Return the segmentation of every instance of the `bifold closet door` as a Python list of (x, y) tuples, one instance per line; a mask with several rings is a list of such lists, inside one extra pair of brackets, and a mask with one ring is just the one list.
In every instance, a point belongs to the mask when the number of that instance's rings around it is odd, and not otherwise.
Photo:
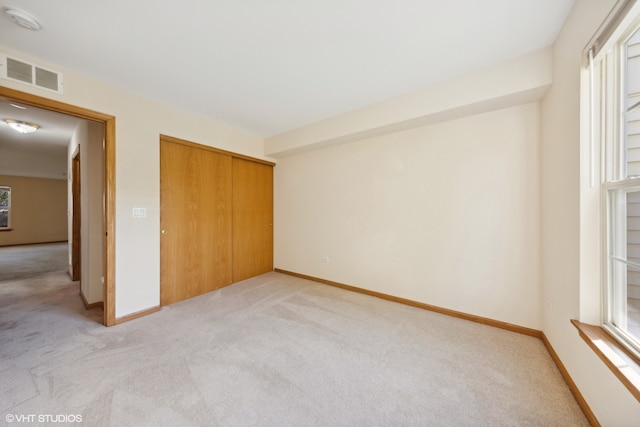
[(160, 145), (161, 245), (161, 286), (160, 299), (163, 306), (229, 285), (232, 281), (232, 157), (216, 152), (161, 139)]
[(273, 270), (273, 166), (238, 158), (233, 158), (233, 269), (233, 283), (268, 272)]

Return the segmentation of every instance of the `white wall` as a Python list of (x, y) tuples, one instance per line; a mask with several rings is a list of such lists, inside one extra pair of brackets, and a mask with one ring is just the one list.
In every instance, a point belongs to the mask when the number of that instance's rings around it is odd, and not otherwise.
[[(275, 169), (275, 267), (528, 327), (540, 329), (539, 235), (539, 110), (537, 102), (311, 152), (282, 158)], [(326, 255), (330, 263), (321, 262)]]
[(597, 214), (581, 211), (581, 206), (586, 209), (599, 201), (590, 188), (586, 168), (580, 169), (581, 148), (580, 125), (580, 78), (582, 62), (582, 51), (615, 2), (614, 0), (577, 0), (573, 9), (565, 24), (553, 49), (554, 83), (541, 104), (542, 129), (541, 172), (542, 204), (542, 254), (543, 330), (600, 422), (604, 426), (635, 426), (640, 418), (640, 404), (587, 346), (570, 323), (570, 318), (593, 322), (599, 320), (599, 281), (597, 249), (599, 232)]
[[(0, 81), (3, 86), (115, 116), (116, 120), (116, 160), (115, 173), (116, 199), (116, 249), (115, 272), (116, 318), (159, 305), (159, 134), (165, 134), (239, 153), (265, 159), (261, 138), (226, 125), (117, 88), (70, 70), (12, 50), (0, 45), (0, 51), (53, 70), (62, 72), (64, 76), (64, 94), (60, 95), (44, 90), (5, 80)], [(146, 207), (147, 216), (143, 219), (132, 219), (132, 207)]]
[(81, 218), (80, 244), (81, 248), (81, 271), (80, 286), (87, 303), (91, 304), (103, 301), (104, 297), (104, 287), (102, 279), (104, 270), (104, 217), (103, 200), (104, 178), (104, 126), (99, 123), (84, 120), (80, 121), (68, 146), (69, 166), (69, 195), (68, 199), (69, 211), (69, 262), (71, 266), (72, 258), (73, 227), (72, 218), (73, 207), (72, 186), (72, 159), (79, 148), (80, 154), (80, 164), (81, 200), (80, 204)]

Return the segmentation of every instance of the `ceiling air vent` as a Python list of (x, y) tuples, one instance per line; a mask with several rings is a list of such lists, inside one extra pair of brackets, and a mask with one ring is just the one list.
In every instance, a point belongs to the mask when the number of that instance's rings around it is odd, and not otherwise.
[(42, 88), (62, 94), (63, 92), (63, 82), (61, 73), (56, 72), (42, 68), (34, 64), (11, 57), (5, 54), (0, 53), (0, 77), (6, 79), (15, 81)]

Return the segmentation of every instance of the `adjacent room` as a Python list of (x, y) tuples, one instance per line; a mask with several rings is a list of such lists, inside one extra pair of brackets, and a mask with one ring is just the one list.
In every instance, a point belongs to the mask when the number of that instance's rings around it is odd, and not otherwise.
[(0, 5), (0, 368), (1, 413), (7, 423), (88, 423), (92, 425), (490, 425), (635, 426), (640, 418), (640, 247), (637, 170), (640, 127), (640, 3), (636, 0), (519, 0), (259, 2), (183, 1), (177, 9), (146, 0), (105, 2), (17, 0)]

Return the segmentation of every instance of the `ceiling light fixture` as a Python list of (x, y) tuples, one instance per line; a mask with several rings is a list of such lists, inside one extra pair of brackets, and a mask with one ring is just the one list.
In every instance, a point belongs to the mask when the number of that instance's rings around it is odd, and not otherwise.
[(23, 11), (17, 9), (9, 8), (5, 8), (4, 12), (13, 22), (22, 27), (33, 31), (37, 31), (41, 29), (41, 24), (34, 17), (27, 13)]
[(32, 133), (38, 130), (40, 126), (36, 124), (12, 119), (4, 119), (4, 122), (8, 124), (11, 128), (18, 132), (23, 134)]
[(21, 109), (26, 109), (28, 108), (17, 104), (11, 103), (10, 104), (10, 105), (16, 108)]

